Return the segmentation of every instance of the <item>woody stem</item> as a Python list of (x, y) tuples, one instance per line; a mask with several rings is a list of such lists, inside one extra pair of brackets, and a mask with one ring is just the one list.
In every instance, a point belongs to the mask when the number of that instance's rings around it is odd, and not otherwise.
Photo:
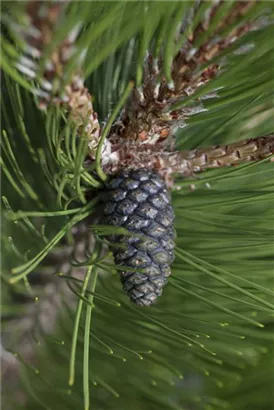
[(170, 155), (170, 164), (174, 172), (184, 173), (185, 174), (202, 171), (211, 168), (217, 168), (234, 165), (251, 161), (257, 161), (265, 158), (273, 154), (274, 154), (274, 134), (265, 136), (241, 141), (227, 145), (219, 146), (214, 146), (194, 150), (179, 152)]
[(239, 164), (251, 161), (258, 161), (274, 154), (274, 134), (260, 137), (253, 139), (248, 139), (234, 143), (220, 146), (213, 146), (186, 151), (180, 151), (170, 152), (165, 150), (163, 146), (148, 144), (140, 144), (137, 142), (129, 144), (121, 143), (112, 146), (114, 157), (102, 167), (107, 174), (114, 174), (124, 168), (138, 169), (144, 167), (154, 169), (161, 174), (168, 180), (172, 174), (178, 173), (187, 176), (193, 175), (196, 172), (204, 171), (211, 168), (217, 168)]

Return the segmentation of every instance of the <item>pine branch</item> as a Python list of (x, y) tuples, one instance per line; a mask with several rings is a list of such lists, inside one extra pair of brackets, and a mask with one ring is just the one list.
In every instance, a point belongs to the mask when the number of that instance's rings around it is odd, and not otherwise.
[[(274, 134), (261, 137), (254, 139), (250, 139), (223, 146), (215, 146), (203, 149), (200, 149), (177, 153), (178, 159), (178, 168), (175, 172), (185, 173), (189, 172), (189, 173), (201, 171), (211, 168), (217, 168), (227, 166), (235, 165), (246, 162), (253, 161), (258, 161), (274, 154)], [(176, 153), (173, 158), (176, 162)], [(187, 167), (187, 171), (183, 170)], [(174, 165), (174, 166), (176, 170), (176, 165)]]
[(123, 144), (118, 144), (112, 148), (116, 155), (116, 161), (111, 164), (104, 167), (104, 171), (109, 174), (115, 173), (123, 168), (128, 168), (139, 169), (143, 167), (157, 170), (166, 180), (168, 185), (172, 187), (172, 174), (177, 173), (187, 176), (191, 176), (196, 172), (204, 171), (211, 168), (217, 168), (235, 165), (252, 161), (258, 161), (268, 157), (274, 154), (274, 134), (241, 141), (227, 145), (204, 148), (186, 151), (169, 152), (164, 150), (161, 146), (143, 143), (143, 145), (133, 142), (129, 145)]
[[(259, 25), (251, 19), (244, 18), (257, 3), (253, 1), (236, 1), (230, 10), (217, 25), (214, 31), (198, 48), (195, 43), (204, 36), (218, 14), (226, 6), (222, 1), (212, 5), (205, 17), (188, 37), (185, 43), (179, 50), (172, 62), (171, 68), (170, 83), (164, 71), (162, 54), (158, 60), (150, 52), (146, 59), (144, 70), (143, 83), (140, 89), (135, 88), (119, 120), (114, 127), (109, 139), (117, 142), (125, 138), (135, 141), (145, 141), (149, 144), (161, 143), (177, 130), (179, 125), (185, 124), (185, 120), (203, 109), (198, 100), (196, 107), (171, 109), (177, 102), (183, 103), (184, 98), (194, 94), (202, 86), (217, 76), (220, 70), (220, 64), (213, 62), (215, 58), (249, 31)], [(188, 27), (181, 26), (181, 32), (187, 31)], [(199, 13), (199, 7), (205, 6), (203, 1), (195, 11)]]
[[(158, 60), (148, 53), (144, 68), (142, 88), (135, 87), (118, 120), (114, 124), (103, 146), (101, 159), (105, 172), (111, 174), (123, 167), (138, 168), (145, 166), (156, 169), (165, 176), (167, 181), (171, 181), (173, 172), (187, 175), (209, 168), (229, 165), (247, 160), (247, 156), (241, 152), (231, 151), (234, 147), (216, 148), (220, 151), (212, 153), (213, 147), (209, 147), (210, 155), (202, 150), (180, 153), (174, 151), (173, 133), (191, 116), (204, 110), (199, 99), (195, 99), (195, 92), (202, 86), (216, 77), (222, 67), (213, 60), (249, 31), (259, 27), (264, 23), (256, 21), (258, 3), (253, 1), (238, 1), (227, 6), (223, 1), (210, 5), (203, 17), (190, 33), (186, 21), (180, 24), (174, 45), (179, 49), (171, 63), (170, 72), (166, 72), (163, 49)], [(39, 107), (44, 108), (56, 105), (63, 107), (72, 123), (77, 129), (77, 134), (86, 138), (93, 162), (100, 139), (100, 128), (97, 116), (93, 109), (91, 96), (83, 81), (80, 66), (68, 79), (66, 69), (75, 52), (75, 43), (80, 27), (79, 22), (69, 35), (49, 53), (48, 46), (54, 42), (56, 33), (64, 15), (66, 2), (49, 4), (42, 2), (26, 2), (26, 17), (30, 27), (26, 29), (18, 25), (16, 29), (25, 40), (27, 53), (45, 60), (42, 71), (36, 63), (24, 55), (17, 66), (20, 71), (37, 80), (42, 88), (39, 92)], [(265, 145), (255, 141), (257, 155), (248, 156), (248, 160), (255, 160), (265, 156)], [(196, 106), (173, 108), (187, 97), (192, 96)], [(188, 10), (192, 21), (205, 3), (201, 2), (198, 7), (194, 6)], [(207, 36), (207, 29), (214, 27)], [(78, 63), (82, 62), (83, 54)], [(268, 152), (272, 153), (270, 145)]]
[[(38, 108), (45, 109), (51, 106), (61, 106), (67, 114), (67, 118), (77, 130), (78, 134), (86, 138), (89, 143), (90, 149), (93, 150), (98, 144), (100, 133), (100, 128), (96, 112), (93, 111), (92, 97), (89, 91), (84, 85), (84, 79), (82, 74), (80, 65), (83, 60), (84, 52), (80, 57), (78, 63), (78, 67), (71, 75), (67, 71), (67, 67), (76, 52), (75, 41), (82, 25), (79, 21), (65, 39), (58, 44), (51, 50), (51, 44), (54, 43), (56, 33), (62, 24), (65, 11), (67, 5), (67, 1), (49, 3), (44, 1), (26, 2), (25, 9), (26, 28), (22, 25), (17, 25), (11, 24), (14, 28), (15, 32), (22, 37), (25, 43), (25, 51), (17, 64), (18, 69), (36, 82), (38, 87), (34, 91), (38, 98)], [(38, 59), (42, 59), (42, 67), (40, 67)]]
[[(188, 370), (210, 375), (212, 382), (222, 386), (222, 380), (232, 376), (235, 381), (240, 366), (244, 366), (248, 361), (255, 362), (264, 338), (272, 336), (260, 328), (270, 317), (270, 303), (268, 289), (271, 279), (271, 244), (265, 244), (272, 234), (269, 222), (272, 210), (269, 200), (273, 194), (264, 191), (266, 181), (269, 190), (271, 178), (267, 178), (254, 167), (252, 174), (242, 173), (230, 182), (234, 190), (227, 193), (218, 188), (224, 183), (222, 177), (216, 193), (205, 191), (187, 194), (183, 189), (174, 193), (174, 205), (178, 216), (177, 231), (178, 258), (173, 267), (173, 279), (161, 305), (144, 314), (128, 304), (121, 293), (120, 283), (115, 275), (107, 275), (116, 269), (111, 260), (102, 263), (95, 298), (95, 319), (92, 323), (90, 353), (93, 365), (89, 384), (100, 385), (100, 391), (92, 390), (92, 407), (97, 408), (115, 408), (118, 395), (123, 394), (123, 403), (129, 403), (131, 409), (140, 409), (140, 396), (153, 409), (178, 406), (179, 402), (171, 404), (165, 399), (176, 396), (176, 400), (182, 400), (179, 406), (199, 407), (206, 406), (218, 409), (223, 406), (213, 397), (211, 407), (208, 392), (200, 375), (193, 390), (174, 377), (187, 376)], [(194, 107), (173, 109), (178, 100), (166, 76), (162, 94), (167, 96), (174, 118), (170, 119), (168, 114), (163, 115), (164, 108), (160, 107), (161, 121), (154, 137), (150, 132), (154, 128), (146, 130), (147, 123), (142, 125), (140, 139), (121, 138), (124, 127), (130, 127), (129, 122), (122, 123), (122, 132), (117, 140), (113, 132), (111, 160), (105, 167), (106, 172), (112, 173), (120, 167), (145, 166), (157, 168), (168, 177), (175, 171), (186, 175), (209, 168), (265, 158), (272, 154), (274, 134), (221, 147), (212, 147), (184, 152), (174, 152), (174, 142), (168, 138), (181, 120), (195, 113)], [(41, 378), (29, 370), (29, 383), (34, 391), (26, 404), (29, 409), (40, 407), (67, 409), (69, 407), (82, 408), (80, 383), (76, 382), (74, 391), (66, 391), (64, 385), (67, 375), (67, 365), (72, 327), (69, 306), (64, 306), (57, 337), (66, 342), (61, 346), (46, 340), (45, 349), (36, 352)], [(66, 92), (61, 96), (68, 60), (60, 63), (61, 76), (57, 69), (49, 82), (63, 84), (49, 91), (44, 87), (45, 71), (39, 71), (35, 80), (47, 95), (43, 105), (47, 107), (57, 105), (64, 107), (77, 129), (77, 141), (86, 133), (83, 113), (89, 116), (78, 103), (82, 96), (81, 92), (75, 96), (74, 88), (67, 98), (75, 98), (75, 105), (67, 107)], [(189, 79), (193, 74), (193, 91), (200, 90), (199, 80), (207, 82), (206, 59), (186, 73), (184, 89), (180, 90), (182, 78), (178, 78), (179, 93), (191, 94), (192, 90), (187, 88)], [(78, 355), (76, 369), (76, 378), (81, 379), (83, 375), (81, 351), (90, 347), (81, 340), (85, 323), (81, 320), (79, 328)], [(207, 34), (205, 21), (194, 39), (189, 37), (190, 50)], [(236, 180), (245, 174), (244, 183), (252, 180), (250, 192), (242, 194)], [(79, 169), (70, 165), (77, 159), (75, 154), (65, 166), (73, 178)], [(41, 62), (46, 55), (49, 60), (48, 45), (42, 50)], [(75, 273), (65, 280), (78, 284)], [(31, 270), (37, 266), (36, 259), (26, 267)], [(67, 151), (77, 146), (66, 141)], [(193, 396), (190, 403), (186, 405), (186, 394)], [(232, 12), (227, 28), (235, 22)], [(223, 30), (217, 19), (216, 33)], [(90, 189), (90, 181), (85, 179), (85, 188)], [(25, 274), (26, 266), (20, 268), (20, 275)], [(141, 353), (145, 360), (135, 361)], [(82, 301), (88, 305), (88, 293)], [(54, 23), (49, 31), (58, 30)], [(196, 396), (201, 393), (201, 406)], [(244, 207), (238, 205), (240, 199), (245, 203)], [(68, 194), (66, 205), (73, 198)], [(56, 150), (61, 151), (58, 138)], [(212, 78), (220, 71), (217, 66)], [(214, 66), (210, 57), (209, 69)], [(104, 80), (104, 70), (100, 69), (103, 78), (99, 84)], [(116, 332), (121, 325), (124, 332)], [(174, 383), (181, 387), (174, 391)], [(138, 109), (142, 118), (142, 105)], [(216, 12), (220, 10), (214, 1)], [(51, 43), (56, 43), (55, 34)], [(40, 103), (45, 95), (40, 94)], [(31, 236), (26, 234), (26, 243)], [(86, 96), (84, 103), (91, 100)], [(226, 180), (225, 189), (230, 186)], [(258, 269), (261, 273), (258, 283)], [(242, 13), (235, 11), (239, 18)], [(209, 31), (213, 24), (210, 19)], [(136, 337), (133, 344), (132, 333)], [(224, 211), (228, 204), (229, 212)], [(63, 186), (57, 181), (58, 188)], [(258, 327), (251, 328), (250, 323)], [(69, 260), (67, 268), (71, 267)]]
[[(234, 165), (248, 161), (257, 161), (273, 154), (273, 135), (244, 141), (226, 146), (212, 146), (207, 148), (181, 152), (174, 152), (175, 141), (173, 136), (179, 126), (185, 125), (185, 121), (191, 116), (204, 110), (200, 99), (195, 97), (195, 92), (202, 86), (217, 77), (222, 65), (215, 59), (220, 57), (221, 53), (250, 31), (259, 28), (266, 23), (264, 19), (256, 20), (258, 3), (253, 1), (240, 1), (228, 6), (222, 1), (212, 5), (201, 21), (193, 31), (173, 59), (171, 67), (171, 82), (168, 82), (164, 70), (164, 63), (161, 54), (159, 61), (149, 53), (145, 63), (142, 87), (134, 90), (119, 119), (114, 125), (109, 136), (109, 140), (112, 144), (112, 154), (105, 162), (105, 173), (113, 173), (124, 167), (137, 169), (143, 167), (154, 168), (165, 177), (168, 185), (172, 187), (172, 174), (179, 173), (188, 176), (205, 169)], [(185, 98), (193, 95), (194, 106), (180, 108)], [(191, 18), (195, 17), (203, 3), (202, 1)], [(215, 29), (207, 36), (207, 30), (215, 25)], [(219, 18), (224, 8), (227, 12)], [(187, 33), (186, 23), (184, 29)]]

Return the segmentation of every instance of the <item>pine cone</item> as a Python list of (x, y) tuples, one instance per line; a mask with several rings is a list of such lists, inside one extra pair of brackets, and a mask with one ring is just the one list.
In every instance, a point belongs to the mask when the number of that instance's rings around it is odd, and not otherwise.
[(109, 225), (121, 227), (136, 235), (112, 235), (107, 238), (111, 241), (115, 263), (126, 269), (121, 271), (121, 281), (132, 302), (142, 306), (150, 306), (162, 293), (162, 289), (166, 283), (168, 277), (171, 273), (170, 266), (174, 258), (174, 214), (169, 193), (166, 188), (165, 183), (157, 173), (148, 169), (123, 171), (115, 176), (106, 186), (107, 190), (105, 194), (104, 213), (105, 222)]

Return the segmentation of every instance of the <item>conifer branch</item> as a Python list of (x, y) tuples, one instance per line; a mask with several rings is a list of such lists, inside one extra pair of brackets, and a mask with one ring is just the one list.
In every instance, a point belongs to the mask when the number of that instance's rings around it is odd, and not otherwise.
[[(70, 76), (67, 72), (67, 65), (75, 55), (77, 48), (75, 41), (81, 28), (81, 22), (77, 23), (64, 40), (59, 43), (50, 53), (43, 63), (44, 53), (48, 51), (55, 38), (55, 34), (62, 25), (65, 11), (67, 5), (67, 1), (57, 2), (35, 1), (28, 1), (25, 6), (25, 18), (26, 22), (25, 26), (12, 24), (14, 30), (25, 42), (24, 53), (17, 64), (17, 68), (35, 82), (39, 88), (35, 89), (34, 92), (38, 98), (38, 108), (45, 109), (51, 106), (61, 106), (67, 114), (68, 118), (77, 129), (79, 135), (86, 137), (91, 150), (94, 150), (98, 144), (100, 133), (100, 126), (98, 120), (97, 113), (93, 111), (92, 97), (89, 91), (84, 85), (84, 79), (82, 74), (80, 65), (83, 60), (85, 53), (83, 52), (78, 60), (78, 67)], [(41, 59), (42, 67), (38, 64)]]
[[(261, 159), (273, 153), (273, 135), (245, 141), (221, 147), (212, 147), (182, 152), (174, 151), (174, 134), (179, 126), (183, 126), (189, 117), (204, 110), (199, 98), (194, 101), (196, 105), (189, 107), (179, 107), (178, 103), (196, 92), (198, 88), (215, 78), (221, 67), (213, 59), (249, 31), (261, 25), (247, 14), (257, 5), (256, 1), (236, 1), (218, 22), (214, 21), (224, 6), (224, 2), (220, 1), (211, 5), (200, 22), (188, 35), (181, 47), (179, 43), (188, 31), (187, 21), (181, 23), (174, 43), (178, 50), (171, 64), (171, 82), (167, 80), (164, 70), (163, 54), (157, 58), (148, 53), (145, 63), (142, 86), (138, 89), (134, 88), (128, 101), (122, 110), (119, 120), (114, 123), (104, 144), (101, 161), (103, 171), (108, 174), (113, 174), (123, 167), (134, 169), (146, 167), (155, 169), (163, 175), (169, 184), (174, 173), (188, 175), (211, 168), (232, 165), (242, 162)], [(28, 1), (25, 7), (27, 26), (18, 25), (13, 27), (25, 42), (25, 52), (18, 63), (17, 68), (34, 80), (41, 87), (36, 92), (41, 110), (53, 105), (61, 105), (68, 114), (68, 118), (77, 127), (78, 135), (86, 137), (90, 152), (90, 158), (94, 162), (101, 134), (97, 114), (93, 111), (92, 98), (89, 91), (85, 86), (80, 67), (84, 54), (80, 58), (78, 67), (68, 79), (66, 70), (67, 64), (75, 54), (77, 37), (81, 26), (79, 22), (64, 40), (57, 45), (47, 57), (41, 69), (36, 61), (43, 58), (54, 38), (65, 12), (67, 1), (48, 3), (44, 1), (34, 2)], [(189, 9), (191, 22), (202, 3)], [(214, 30), (207, 36), (207, 30), (215, 24)], [(204, 37), (204, 41), (199, 40)]]
[(168, 152), (158, 145), (146, 144), (141, 145), (132, 141), (130, 145), (124, 144), (118, 144), (113, 147), (117, 159), (115, 163), (109, 164), (105, 167), (104, 171), (109, 174), (114, 173), (123, 168), (141, 169), (142, 167), (155, 169), (166, 179), (169, 186), (172, 186), (172, 174), (177, 173), (187, 176), (191, 176), (196, 172), (204, 171), (211, 168), (217, 168), (235, 165), (251, 161), (258, 161), (268, 157), (274, 154), (274, 134), (260, 137), (253, 139), (249, 139), (226, 145), (220, 146), (214, 146), (186, 151)]
[[(208, 192), (209, 199), (202, 195), (185, 195), (183, 190), (175, 193), (173, 204), (176, 210), (177, 258), (172, 268), (171, 290), (164, 304), (152, 309), (146, 314), (124, 302), (118, 281), (110, 275), (115, 269), (112, 259), (98, 262), (100, 277), (95, 296), (95, 318), (90, 329), (86, 329), (84, 343), (81, 332), (88, 321), (79, 322), (79, 356), (75, 357), (75, 389), (71, 391), (64, 388), (67, 372), (67, 362), (72, 334), (70, 306), (74, 306), (77, 290), (85, 269), (80, 263), (86, 264), (93, 250), (95, 237), (115, 232), (97, 223), (97, 214), (72, 228), (73, 242), (59, 239), (76, 221), (75, 217), (63, 225), (62, 217), (80, 213), (79, 220), (92, 212), (93, 208), (71, 208), (82, 192), (93, 198), (91, 167), (85, 168), (82, 156), (73, 155), (60, 170), (61, 176), (55, 179), (55, 166), (48, 174), (62, 197), (62, 184), (69, 175), (78, 190), (69, 190), (57, 211), (52, 211), (54, 203), (45, 209), (45, 216), (57, 216), (56, 223), (44, 225), (42, 233), (54, 238), (31, 260), (25, 252), (26, 260), (22, 266), (15, 268), (21, 277), (38, 266), (38, 258), (44, 258), (37, 274), (28, 277), (35, 292), (42, 288), (40, 303), (34, 307), (33, 300), (27, 301), (25, 315), (9, 322), (3, 345), (13, 348), (23, 360), (20, 364), (26, 385), (23, 403), (18, 378), (18, 362), (4, 364), (4, 383), (13, 382), (5, 394), (11, 402), (9, 409), (38, 407), (66, 409), (70, 403), (76, 408), (82, 408), (81, 379), (84, 373), (86, 404), (89, 393), (88, 382), (101, 387), (93, 390), (93, 406), (101, 409), (102, 403), (114, 409), (120, 392), (126, 407), (140, 408), (140, 397), (156, 408), (167, 408), (170, 404), (164, 399), (174, 396), (174, 377), (185, 378), (186, 384), (176, 392), (176, 404), (187, 407), (198, 406), (197, 393), (209, 408), (248, 408), (254, 401), (256, 409), (270, 406), (266, 390), (262, 390), (258, 401), (242, 396), (256, 380), (246, 376), (261, 370), (255, 366), (273, 338), (268, 328), (272, 306), (269, 301), (272, 269), (271, 260), (271, 209), (268, 192), (264, 192), (261, 173), (251, 171), (235, 173), (232, 192)], [(175, 173), (187, 176), (204, 170), (266, 159), (272, 162), (274, 151), (274, 133), (226, 145), (199, 148), (182, 152), (176, 151), (174, 133), (192, 115), (203, 110), (202, 101), (195, 92), (218, 75), (220, 55), (248, 31), (256, 28), (255, 15), (257, 1), (212, 1), (208, 8), (206, 1), (196, 0), (185, 7), (184, 16), (188, 14), (193, 29), (179, 49), (180, 40), (189, 30), (177, 32), (177, 53), (172, 53), (170, 79), (164, 55), (147, 55), (143, 86), (134, 90), (119, 119), (109, 133), (106, 125), (101, 135), (89, 90), (85, 89), (77, 40), (79, 25), (61, 42), (57, 42), (59, 29), (65, 31), (68, 20), (74, 25), (79, 19), (78, 12), (63, 19), (67, 2), (28, 1), (21, 6), (27, 11), (27, 29), (20, 24), (13, 27), (26, 45), (23, 58), (18, 59), (19, 40), (14, 50), (18, 70), (33, 80), (40, 110), (60, 106), (69, 126), (65, 131), (78, 130), (72, 145), (65, 143), (68, 154), (74, 150), (78, 155), (76, 137), (90, 147), (90, 157), (94, 167), (96, 151), (103, 171), (108, 175), (123, 169), (153, 168), (166, 179), (169, 188), (173, 183), (172, 178)], [(28, 216), (41, 218), (41, 209), (28, 213), (28, 201), (20, 199), (9, 180), (4, 192), (13, 202), (13, 190), (16, 207), (23, 208), (14, 217), (14, 231), (19, 243), (23, 236), (27, 248), (34, 252), (29, 224), (23, 225), (24, 231), (20, 234), (20, 219), (28, 223)], [(34, 169), (20, 146), (30, 140), (36, 150), (35, 131), (21, 141), (16, 128), (12, 131), (17, 104), (11, 104), (10, 121), (6, 121), (11, 140), (19, 141), (16, 158), (22, 156), (22, 175), (27, 178)], [(260, 77), (261, 65), (250, 71), (243, 60), (247, 85), (254, 80), (262, 83), (263, 94), (269, 87), (266, 77)], [(204, 375), (210, 375), (213, 387), (232, 386), (230, 393), (225, 389), (223, 397), (211, 388), (205, 390)], [(100, 66), (98, 86), (99, 95), (106, 77), (106, 89), (112, 79), (112, 70), (107, 77)], [(41, 347), (35, 350), (35, 341), (28, 336), (39, 322)], [(19, 118), (27, 132), (31, 125), (31, 108), (26, 106), (25, 115)], [(87, 360), (82, 368), (82, 349), (90, 353), (93, 373), (88, 375)], [(93, 30), (92, 16), (96, 2), (92, 2), (86, 23)], [(246, 90), (238, 87), (231, 99), (237, 103)], [(7, 312), (23, 313), (9, 299)], [(87, 293), (82, 300), (90, 310), (93, 293)], [(117, 33), (125, 26), (125, 13), (121, 13)], [(248, 178), (248, 191), (240, 192), (244, 175)], [(108, 35), (97, 42), (102, 49), (112, 36)], [(123, 65), (125, 59), (115, 57), (113, 66)], [(129, 32), (124, 35), (125, 40), (140, 40)], [(63, 282), (50, 274), (63, 271)], [(11, 88), (20, 92), (15, 74)], [(6, 240), (8, 252), (4, 259), (14, 263)], [(59, 222), (63, 226), (60, 237), (55, 232)], [(239, 389), (238, 372), (246, 383)], [(33, 371), (32, 366), (37, 364), (42, 378)], [(12, 332), (23, 339), (13, 343)], [(202, 125), (214, 122), (209, 111), (208, 119)], [(102, 398), (102, 389), (106, 389), (107, 403)], [(182, 105), (186, 97), (194, 106)], [(261, 53), (255, 53), (253, 62), (260, 59)], [(49, 191), (42, 185), (43, 199)], [(117, 372), (128, 377), (114, 379)], [(192, 147), (198, 147), (198, 136), (192, 143)], [(93, 339), (91, 345), (87, 343), (89, 332)], [(29, 183), (37, 182), (35, 172)], [(113, 100), (110, 91), (104, 100)], [(97, 53), (91, 42), (91, 55)], [(234, 134), (234, 140), (247, 136)], [(106, 142), (100, 151), (100, 138)], [(170, 23), (165, 15), (161, 23)], [(261, 99), (260, 111), (267, 99)], [(237, 399), (229, 403), (229, 394)], [(145, 360), (131, 361), (134, 356)], [(263, 379), (268, 377), (268, 372), (262, 372)], [(260, 38), (267, 39), (269, 30)], [(113, 87), (121, 80), (118, 75)], [(233, 112), (228, 109), (223, 118)], [(233, 133), (239, 121), (231, 127)], [(39, 281), (45, 276), (45, 286)], [(153, 391), (147, 388), (152, 381)], [(125, 72), (120, 77), (126, 82)], [(112, 124), (113, 110), (108, 125)], [(56, 341), (65, 341), (61, 347)], [(226, 12), (219, 13), (223, 5)], [(148, 361), (150, 372), (144, 365)], [(157, 38), (157, 29), (152, 38)]]
[[(241, 141), (227, 145), (219, 146), (213, 146), (208, 148), (204, 148), (177, 153), (178, 163), (178, 172), (190, 173), (195, 172), (203, 171), (210, 168), (216, 168), (235, 165), (251, 161), (258, 161), (274, 154), (274, 134), (270, 135)], [(188, 171), (183, 171), (187, 165)], [(176, 153), (174, 159), (176, 158)]]
[[(119, 119), (114, 125), (109, 136), (109, 140), (112, 144), (112, 154), (109, 161), (105, 161), (105, 173), (117, 172), (121, 168), (136, 168), (147, 167), (155, 169), (165, 177), (168, 185), (172, 187), (172, 174), (179, 173), (187, 176), (206, 169), (234, 165), (248, 161), (257, 161), (274, 153), (274, 142), (273, 135), (246, 140), (223, 146), (212, 146), (207, 148), (180, 152), (174, 152), (175, 142), (173, 136), (179, 127), (185, 126), (186, 120), (191, 116), (205, 110), (201, 103), (204, 97), (195, 99), (195, 92), (218, 75), (221, 66), (213, 60), (248, 32), (261, 26), (262, 21), (247, 17), (249, 13), (258, 3), (254, 1), (237, 1), (216, 25), (215, 29), (207, 36), (207, 31), (213, 24), (214, 20), (224, 6), (224, 2), (220, 1), (212, 5), (204, 15), (203, 19), (188, 36), (186, 41), (174, 57), (171, 67), (171, 82), (167, 81), (164, 71), (162, 55), (158, 60), (149, 53), (145, 63), (142, 87), (134, 89)], [(180, 108), (180, 104), (187, 97), (193, 95), (194, 106)], [(180, 29), (180, 34), (187, 32), (187, 25), (184, 21)], [(192, 14), (199, 11), (202, 1), (196, 10), (192, 9)], [(205, 41), (200, 40), (204, 35)]]
[[(163, 57), (157, 58), (149, 53), (146, 58), (142, 85), (139, 89), (135, 88), (119, 119), (113, 128), (110, 139), (116, 143), (125, 139), (151, 144), (161, 143), (168, 141), (170, 136), (175, 133), (179, 126), (184, 126), (187, 119), (191, 116), (204, 110), (200, 99), (196, 99), (196, 107), (172, 108), (177, 104), (181, 102), (187, 97), (194, 94), (197, 90), (218, 75), (220, 68), (220, 64), (212, 61), (225, 50), (258, 24), (251, 19), (245, 18), (243, 22), (237, 23), (244, 16), (256, 5), (256, 1), (237, 1), (229, 11), (217, 25), (214, 31), (201, 45), (196, 46), (196, 42), (203, 36), (211, 25), (216, 15), (224, 6), (224, 2), (220, 1), (212, 5), (199, 24), (188, 37), (173, 59), (171, 67), (171, 82), (168, 82), (163, 70)], [(189, 29), (185, 23), (181, 25), (179, 34), (183, 34)], [(197, 12), (204, 2), (200, 2)], [(224, 34), (225, 30), (229, 33)]]

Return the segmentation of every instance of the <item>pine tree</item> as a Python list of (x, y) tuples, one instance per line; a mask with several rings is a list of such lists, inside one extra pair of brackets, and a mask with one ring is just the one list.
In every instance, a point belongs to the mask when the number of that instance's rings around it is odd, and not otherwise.
[[(273, 161), (274, 145), (273, 122), (273, 6), (270, 1), (146, 1), (54, 2), (38, 1), (2, 2), (1, 28), (2, 192), (2, 362), (3, 406), (8, 409), (94, 410), (121, 409), (269, 410), (272, 406), (273, 364)], [(175, 216), (175, 261), (170, 265), (171, 274), (160, 298), (150, 307), (135, 306), (123, 291), (119, 276), (128, 266), (119, 266), (115, 246), (127, 243), (137, 233), (103, 220), (102, 213), (110, 181), (120, 172), (154, 172), (170, 192)]]

